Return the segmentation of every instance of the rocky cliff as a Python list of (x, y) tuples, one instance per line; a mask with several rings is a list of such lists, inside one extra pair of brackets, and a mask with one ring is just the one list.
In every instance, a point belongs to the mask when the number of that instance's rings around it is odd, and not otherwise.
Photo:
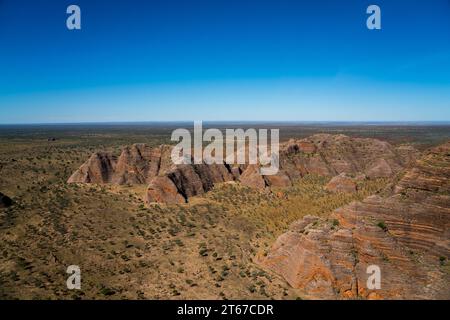
[[(309, 216), (293, 224), (289, 231), (279, 237), (266, 257), (259, 258), (261, 264), (283, 276), (293, 287), (301, 289), (308, 298), (330, 298), (409, 299), (450, 299), (450, 278), (448, 268), (448, 261), (450, 254), (450, 142), (430, 151), (419, 160), (415, 164), (396, 185), (391, 195), (383, 197), (374, 195), (336, 210), (329, 219), (325, 220)], [(366, 284), (368, 277), (367, 268), (371, 265), (378, 265), (381, 271), (381, 290), (369, 290)], [(389, 160), (385, 159), (390, 166), (394, 164)]]
[(164, 174), (172, 168), (171, 156), (171, 146), (163, 146), (152, 148), (144, 144), (135, 144), (123, 149), (119, 157), (114, 156), (108, 153), (95, 153), (68, 179), (68, 183), (96, 183), (100, 184), (104, 183), (121, 184), (148, 184), (155, 176)]
[(268, 187), (284, 187), (289, 185), (306, 174), (315, 174), (333, 177), (342, 174), (355, 175), (363, 173), (369, 178), (386, 177), (392, 176), (401, 170), (417, 157), (418, 152), (414, 148), (405, 146), (395, 147), (386, 142), (375, 139), (352, 138), (344, 135), (318, 134), (302, 140), (292, 140), (280, 146), (280, 169), (277, 175), (265, 176), (260, 175), (258, 165), (246, 165), (232, 166), (224, 163), (212, 165), (200, 164), (173, 166), (170, 158), (171, 146), (161, 146), (157, 148), (151, 148), (142, 144), (136, 144), (130, 147), (126, 147), (118, 158), (106, 153), (95, 153), (69, 178), (68, 183), (75, 183), (149, 184), (149, 188), (146, 196), (146, 203), (157, 202), (177, 203), (187, 201), (190, 197), (208, 192), (217, 183), (228, 181), (237, 180), (244, 185), (260, 189)]
[(332, 178), (329, 182), (324, 188), (326, 190), (333, 192), (343, 192), (352, 193), (357, 191), (357, 185), (354, 180), (350, 177), (349, 177), (344, 173), (342, 173)]
[[(248, 186), (257, 188), (272, 187), (283, 187), (291, 185), (296, 180), (307, 174), (314, 174), (332, 177), (341, 175), (358, 176), (372, 178), (392, 177), (406, 167), (419, 156), (419, 152), (411, 146), (403, 145), (395, 147), (388, 143), (380, 140), (367, 138), (354, 138), (344, 135), (317, 134), (308, 138), (297, 140), (291, 140), (280, 145), (280, 169), (278, 174), (270, 176), (261, 176), (254, 166), (245, 167), (240, 179), (241, 183)], [(349, 179), (342, 178), (337, 180), (349, 183)], [(344, 188), (349, 192), (349, 188)]]
[(369, 178), (388, 177), (398, 172), (410, 162), (417, 158), (419, 154), (413, 147), (404, 145), (395, 147), (387, 142), (376, 139), (366, 138), (354, 138), (343, 135), (317, 134), (301, 140), (291, 140), (281, 147), (280, 164), (290, 178), (295, 178), (299, 175), (310, 174), (316, 174), (328, 176), (335, 176), (343, 173), (353, 175), (359, 173), (365, 173)]
[(225, 164), (214, 164), (210, 165), (204, 164), (195, 164), (191, 165), (179, 165), (164, 175), (156, 177), (150, 182), (145, 199), (146, 203), (156, 202), (173, 203), (187, 202), (190, 197), (202, 194), (212, 189), (215, 184), (233, 180), (237, 177), (233, 175), (231, 167)]

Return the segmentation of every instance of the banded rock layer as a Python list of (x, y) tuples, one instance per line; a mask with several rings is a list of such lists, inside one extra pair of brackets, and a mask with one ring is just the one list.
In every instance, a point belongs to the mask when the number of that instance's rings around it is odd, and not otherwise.
[(419, 154), (417, 150), (410, 146), (404, 145), (395, 147), (387, 142), (376, 139), (366, 138), (354, 138), (343, 135), (317, 134), (301, 140), (291, 140), (281, 147), (280, 162), (280, 166), (292, 180), (305, 174), (315, 174), (332, 177), (343, 173), (351, 175), (355, 175), (359, 173), (364, 173), (368, 178), (390, 177), (401, 170), (411, 162), (415, 160)]
[(333, 192), (341, 192), (352, 193), (357, 191), (357, 185), (354, 180), (350, 177), (349, 177), (344, 173), (342, 173), (332, 178), (329, 182), (324, 188), (326, 190)]
[(212, 189), (215, 184), (234, 180), (238, 177), (233, 175), (232, 168), (225, 164), (194, 164), (190, 165), (179, 165), (165, 175), (156, 177), (151, 181), (147, 189), (145, 200), (147, 204), (154, 202), (177, 203), (187, 202), (190, 197), (200, 195)]
[[(308, 216), (292, 225), (289, 231), (279, 237), (266, 257), (260, 258), (260, 263), (283, 276), (293, 287), (301, 289), (308, 298), (361, 298), (375, 299), (379, 298), (392, 299), (450, 299), (450, 277), (445, 265), (450, 257), (450, 142), (432, 150), (418, 161), (412, 169), (408, 170), (396, 186), (392, 194), (385, 198), (375, 195), (335, 210), (328, 221)], [(367, 284), (368, 276), (366, 268), (371, 265), (378, 265), (381, 270), (381, 290), (369, 290)]]
[(170, 156), (171, 150), (171, 146), (163, 146), (152, 148), (144, 144), (135, 144), (130, 147), (126, 147), (122, 150), (121, 155), (117, 157), (109, 153), (98, 152), (93, 154), (78, 170), (76, 170), (68, 180), (68, 183), (92, 183), (103, 184), (107, 183), (116, 184), (148, 184), (155, 176), (163, 174), (171, 169), (172, 165)]
[(171, 146), (161, 146), (157, 148), (151, 148), (142, 144), (136, 144), (130, 147), (126, 147), (118, 158), (108, 153), (95, 153), (69, 178), (68, 183), (149, 184), (146, 196), (146, 203), (156, 202), (179, 203), (187, 201), (190, 197), (202, 194), (208, 191), (217, 183), (229, 181), (238, 181), (242, 184), (251, 187), (261, 189), (268, 187), (283, 187), (292, 185), (293, 181), (300, 178), (306, 174), (315, 174), (333, 177), (340, 174), (356, 175), (362, 173), (372, 178), (393, 176), (415, 159), (418, 153), (414, 148), (406, 146), (395, 147), (386, 142), (375, 139), (352, 138), (344, 135), (317, 134), (303, 140), (292, 140), (280, 146), (280, 170), (276, 175), (262, 176), (257, 165), (236, 165), (232, 166), (225, 163), (211, 165), (201, 164), (179, 165), (172, 165), (170, 157), (171, 151)]

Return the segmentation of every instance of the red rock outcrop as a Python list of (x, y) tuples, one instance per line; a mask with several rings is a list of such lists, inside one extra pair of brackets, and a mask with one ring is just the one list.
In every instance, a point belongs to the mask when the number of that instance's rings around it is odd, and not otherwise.
[(70, 178), (68, 179), (68, 183), (73, 183), (77, 182), (82, 183), (110, 183), (113, 181), (113, 177), (117, 161), (115, 157), (110, 154), (97, 152), (92, 155), (78, 170), (74, 172)]
[(345, 173), (341, 173), (341, 174), (332, 178), (323, 189), (333, 192), (340, 192), (353, 193), (357, 191), (357, 186), (355, 182), (352, 178), (347, 176)]
[(372, 178), (392, 176), (400, 171), (419, 156), (419, 152), (412, 147), (403, 145), (395, 147), (387, 142), (376, 139), (366, 138), (354, 138), (343, 135), (317, 134), (310, 137), (299, 140), (291, 140), (280, 147), (280, 167), (285, 170), (292, 180), (306, 174), (315, 174), (333, 177), (342, 173), (351, 174), (358, 174), (363, 173)]
[(95, 153), (68, 179), (68, 183), (90, 183), (135, 184), (148, 184), (155, 176), (164, 174), (172, 168), (172, 163), (170, 157), (172, 147), (163, 145), (156, 148), (152, 148), (144, 144), (135, 144), (130, 147), (125, 147), (118, 158), (108, 153)]
[(391, 176), (397, 173), (416, 157), (416, 149), (409, 147), (393, 147), (388, 143), (373, 139), (352, 138), (342, 135), (318, 134), (302, 140), (292, 140), (280, 146), (280, 170), (276, 175), (262, 176), (257, 165), (236, 165), (232, 167), (224, 164), (173, 165), (170, 158), (172, 146), (161, 146), (157, 148), (151, 148), (143, 144), (137, 144), (124, 148), (119, 158), (107, 153), (95, 153), (69, 178), (68, 183), (149, 184), (145, 202), (181, 202), (182, 197), (186, 202), (190, 197), (209, 191), (215, 183), (237, 180), (244, 185), (259, 189), (263, 189), (267, 187), (287, 187), (306, 174), (315, 174), (333, 177), (341, 173), (354, 174), (365, 174), (371, 178)]
[(259, 171), (259, 167), (256, 165), (249, 165), (243, 172), (240, 177), (240, 181), (243, 185), (258, 189), (263, 189), (267, 186), (266, 185), (264, 178), (260, 173)]
[(122, 152), (117, 162), (115, 175), (113, 183), (120, 184), (128, 183), (131, 184), (147, 184), (157, 175), (163, 174), (172, 168), (172, 164), (170, 156), (172, 147), (163, 145), (156, 148), (152, 148), (144, 144), (135, 144), (130, 147), (125, 147)]
[[(444, 267), (450, 256), (450, 141), (448, 143), (433, 149), (426, 155), (416, 162), (415, 166), (406, 173), (396, 186), (392, 195), (385, 197), (371, 196), (360, 202), (355, 202), (336, 210), (328, 220), (307, 217), (293, 224), (289, 231), (279, 237), (266, 257), (260, 258), (260, 264), (282, 275), (293, 287), (301, 289), (307, 298), (345, 298), (390, 299), (450, 299), (450, 275)], [(369, 275), (366, 269), (372, 265), (379, 266), (381, 273), (381, 289), (368, 289), (367, 282)]]
[(264, 176), (265, 184), (269, 187), (286, 187), (292, 185), (292, 182), (287, 174), (282, 170), (281, 170), (275, 175), (270, 175)]
[(130, 147), (125, 147), (119, 157), (106, 153), (95, 153), (68, 179), (68, 183), (128, 184), (149, 184), (145, 199), (147, 203), (154, 202), (179, 203), (187, 201), (190, 197), (203, 194), (211, 189), (217, 183), (234, 180), (238, 178), (242, 172), (240, 167), (233, 167), (223, 164), (215, 164), (209, 165), (203, 164), (181, 165), (176, 166), (172, 164), (171, 157), (172, 147), (163, 145), (156, 148), (151, 148), (144, 144), (135, 144)]
[(156, 202), (159, 203), (182, 203), (186, 201), (186, 200), (180, 193), (173, 181), (169, 177), (165, 176), (159, 176), (155, 177), (149, 185), (145, 197), (145, 203), (147, 204)]
[[(234, 180), (230, 167), (223, 164), (214, 164), (210, 165), (204, 164), (194, 164), (192, 165), (179, 165), (174, 169), (166, 174), (167, 178), (174, 184), (177, 189), (179, 194), (187, 201), (191, 197), (205, 193), (213, 188), (214, 184)], [(148, 197), (146, 201), (151, 202), (152, 197)], [(150, 187), (154, 186), (151, 182)]]

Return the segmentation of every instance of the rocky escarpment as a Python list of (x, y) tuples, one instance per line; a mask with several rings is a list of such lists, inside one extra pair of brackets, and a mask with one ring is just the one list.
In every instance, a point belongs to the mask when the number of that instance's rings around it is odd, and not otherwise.
[(6, 208), (12, 205), (13, 203), (12, 199), (0, 192), (0, 208)]
[(317, 134), (308, 138), (288, 141), (280, 146), (280, 169), (277, 175), (261, 177), (258, 171), (251, 167), (243, 175), (242, 184), (257, 188), (270, 187), (282, 187), (291, 185), (296, 180), (307, 174), (313, 174), (332, 177), (344, 174), (354, 176), (363, 174), (367, 178), (372, 178), (392, 177), (406, 167), (418, 157), (419, 153), (415, 148), (405, 145), (395, 147), (387, 142), (368, 138), (354, 138), (343, 135)]
[(145, 199), (146, 203), (156, 202), (175, 203), (187, 202), (190, 197), (202, 194), (212, 189), (215, 184), (234, 180), (238, 178), (233, 172), (232, 167), (226, 164), (194, 164), (192, 165), (179, 165), (164, 175), (156, 177), (150, 182)]
[(232, 166), (224, 163), (211, 165), (201, 164), (183, 165), (173, 166), (170, 158), (171, 146), (161, 146), (157, 148), (151, 148), (145, 145), (138, 144), (125, 148), (118, 158), (106, 153), (95, 153), (69, 178), (68, 182), (89, 183), (136, 184), (149, 184), (146, 196), (146, 203), (157, 202), (178, 203), (187, 201), (190, 197), (208, 192), (217, 183), (236, 180), (244, 185), (259, 189), (290, 186), (296, 180), (307, 174), (315, 174), (333, 177), (340, 174), (356, 175), (362, 173), (371, 178), (392, 176), (404, 168), (411, 161), (417, 157), (417, 151), (413, 148), (405, 146), (395, 147), (386, 142), (374, 139), (353, 138), (343, 135), (318, 134), (302, 140), (292, 140), (280, 146), (280, 169), (277, 175), (261, 176), (258, 165), (246, 165)]
[(332, 177), (344, 173), (350, 175), (354, 175), (364, 173), (369, 178), (389, 177), (398, 172), (418, 157), (419, 152), (411, 146), (404, 145), (395, 147), (387, 142), (376, 139), (364, 138), (354, 138), (343, 135), (317, 134), (301, 140), (291, 140), (280, 148), (280, 168), (291, 180), (302, 176), (306, 174), (315, 174)]
[(148, 184), (156, 175), (161, 175), (168, 171), (172, 168), (171, 155), (171, 146), (163, 146), (152, 148), (144, 144), (135, 144), (123, 149), (119, 157), (117, 157), (109, 153), (95, 153), (77, 170), (73, 174), (68, 180), (68, 183), (92, 183), (131, 184)]
[(329, 182), (324, 188), (326, 190), (333, 192), (343, 192), (352, 193), (357, 191), (357, 185), (354, 180), (350, 177), (349, 177), (344, 173), (342, 173), (332, 178)]
[[(270, 269), (282, 275), (293, 287), (301, 289), (308, 298), (351, 298), (420, 299), (427, 298), (450, 299), (450, 278), (447, 265), (450, 254), (450, 142), (432, 150), (426, 155), (416, 162), (415, 166), (407, 172), (395, 187), (393, 193), (388, 197), (371, 196), (360, 202), (355, 202), (336, 210), (328, 220), (308, 216), (292, 225), (289, 231), (279, 237), (266, 257), (260, 258), (260, 263)], [(371, 290), (366, 283), (369, 276), (366, 269), (372, 265), (379, 266), (381, 271), (381, 289)]]

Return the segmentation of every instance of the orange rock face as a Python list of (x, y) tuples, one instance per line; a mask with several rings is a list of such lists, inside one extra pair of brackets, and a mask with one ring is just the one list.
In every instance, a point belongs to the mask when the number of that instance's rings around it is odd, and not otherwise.
[(266, 185), (264, 178), (260, 173), (259, 171), (259, 167), (256, 165), (249, 165), (243, 172), (240, 177), (241, 184), (254, 188), (259, 189), (263, 189), (267, 186)]
[(166, 176), (160, 176), (153, 179), (151, 183), (149, 184), (145, 198), (146, 205), (154, 202), (163, 203), (183, 203), (187, 201), (179, 192), (175, 184)]
[(291, 179), (295, 179), (307, 173), (333, 177), (342, 173), (351, 174), (365, 174), (371, 178), (386, 177), (392, 176), (400, 171), (419, 156), (419, 152), (410, 146), (401, 146), (395, 147), (386, 142), (375, 139), (365, 138), (354, 138), (343, 135), (317, 134), (307, 138), (295, 141), (291, 140), (280, 147), (280, 167), (285, 170)]
[(343, 192), (352, 193), (357, 191), (357, 186), (353, 179), (349, 177), (344, 173), (332, 178), (328, 184), (324, 187), (326, 191), (327, 190), (333, 192)]
[(292, 182), (289, 177), (284, 171), (280, 170), (276, 175), (264, 176), (264, 179), (267, 186), (272, 187), (286, 187), (292, 185)]
[(68, 179), (68, 183), (112, 183), (114, 174), (117, 161), (116, 158), (109, 154), (105, 153), (95, 153)]
[(155, 176), (160, 175), (171, 169), (172, 165), (170, 157), (171, 147), (167, 146), (162, 146), (155, 148), (151, 148), (144, 144), (135, 144), (130, 147), (125, 147), (118, 158), (108, 153), (95, 153), (68, 179), (68, 183), (96, 183), (100, 184), (104, 183), (121, 184), (140, 184), (149, 183)]
[[(279, 237), (268, 255), (259, 261), (262, 265), (282, 275), (293, 287), (301, 289), (306, 297), (339, 299), (347, 298), (388, 299), (450, 299), (450, 276), (441, 263), (450, 257), (450, 142), (432, 150), (417, 162), (414, 167), (407, 172), (397, 185), (393, 194), (387, 197), (371, 196), (360, 202), (355, 202), (336, 210), (328, 220), (307, 217), (293, 224), (289, 231)], [(381, 289), (374, 289), (367, 285), (369, 278), (367, 268), (372, 265), (379, 266), (381, 273)]]
[[(165, 175), (174, 185), (179, 193), (184, 199), (187, 202), (190, 197), (203, 194), (212, 189), (215, 184), (234, 180), (234, 177), (229, 166), (222, 164), (214, 164), (210, 165), (204, 164), (196, 164), (192, 165), (180, 165)], [(164, 195), (160, 196), (164, 198)], [(152, 186), (151, 182), (150, 186)]]
[(141, 184), (148, 183), (156, 176), (164, 173), (171, 169), (172, 166), (170, 157), (171, 149), (169, 146), (162, 146), (155, 148), (151, 148), (144, 144), (135, 144), (130, 147), (125, 147), (122, 152), (117, 162), (113, 183), (120, 184), (128, 183), (129, 184)]
[[(177, 203), (208, 191), (217, 183), (236, 180), (247, 186), (258, 189), (263, 189), (267, 187), (287, 187), (306, 174), (316, 174), (326, 176), (335, 176), (342, 173), (361, 174), (366, 174), (373, 178), (390, 176), (397, 173), (416, 157), (416, 149), (409, 147), (395, 148), (388, 143), (373, 139), (352, 138), (342, 135), (318, 134), (302, 140), (292, 140), (280, 146), (280, 170), (276, 175), (262, 176), (257, 165), (241, 165), (215, 164), (211, 165), (201, 164), (182, 165), (174, 166), (171, 161), (171, 146), (152, 148), (143, 144), (137, 144), (124, 148), (118, 158), (106, 153), (95, 153), (69, 178), (68, 183), (148, 184), (149, 188), (146, 196), (146, 202), (156, 202)], [(330, 185), (330, 190), (351, 192), (352, 187), (351, 182), (343, 178), (339, 178), (341, 182)], [(161, 176), (168, 178), (162, 180)]]

